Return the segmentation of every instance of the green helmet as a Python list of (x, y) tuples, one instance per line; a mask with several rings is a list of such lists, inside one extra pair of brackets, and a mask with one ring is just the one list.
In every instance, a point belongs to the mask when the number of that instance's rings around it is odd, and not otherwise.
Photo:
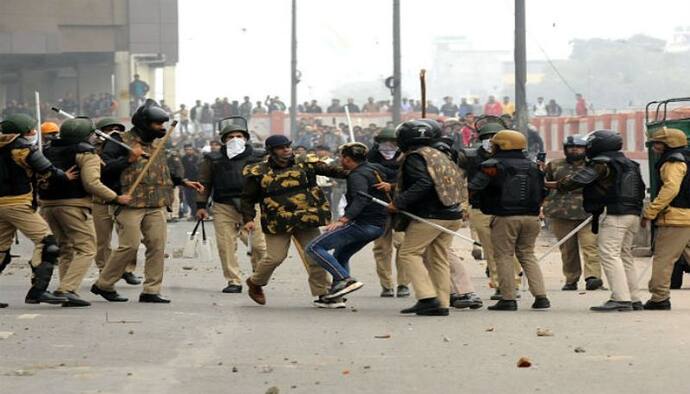
[(221, 141), (224, 141), (227, 135), (233, 132), (237, 132), (238, 131), (242, 133), (248, 141), (250, 137), (248, 130), (242, 125), (236, 124), (231, 123), (223, 127), (220, 133), (220, 137)]
[(116, 119), (111, 117), (107, 117), (100, 119), (95, 125), (96, 128), (100, 130), (107, 127), (112, 126), (119, 126), (123, 132), (126, 128), (125, 125), (120, 122)]
[(84, 142), (95, 129), (92, 120), (88, 118), (75, 118), (73, 119), (68, 119), (63, 122), (60, 128), (59, 136), (61, 140), (72, 143)]
[(380, 143), (386, 141), (396, 141), (396, 136), (395, 129), (391, 128), (385, 128), (379, 132), (374, 138), (375, 142)]
[(29, 116), (24, 114), (14, 114), (9, 116), (0, 123), (0, 130), (2, 133), (9, 134), (17, 133), (21, 134), (25, 134), (29, 132), (35, 128), (36, 121)]
[(484, 139), (489, 136), (491, 136), (503, 130), (509, 129), (504, 120), (499, 117), (494, 116), (490, 115), (483, 115), (478, 118), (475, 122), (475, 127), (477, 131), (478, 135), (480, 139)]

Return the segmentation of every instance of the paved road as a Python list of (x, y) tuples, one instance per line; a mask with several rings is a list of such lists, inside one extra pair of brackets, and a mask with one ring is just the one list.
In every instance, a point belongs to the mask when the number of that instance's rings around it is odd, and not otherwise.
[[(543, 393), (618, 392), (687, 392), (688, 328), (690, 324), (690, 294), (683, 290), (673, 292), (674, 311), (595, 314), (586, 309), (607, 299), (606, 291), (564, 293), (559, 290), (562, 283), (557, 253), (543, 265), (553, 309), (545, 312), (530, 311), (532, 297), (525, 292), (518, 312), (454, 311), (449, 318), (399, 316), (398, 310), (412, 304), (412, 299), (379, 299), (379, 289), (370, 248), (359, 253), (352, 264), (355, 275), (367, 284), (350, 298), (347, 310), (317, 310), (311, 306), (304, 271), (294, 251), (267, 287), (268, 306), (257, 306), (245, 295), (222, 295), (223, 277), (216, 261), (205, 263), (175, 258), (167, 262), (164, 292), (174, 303), (162, 306), (136, 303), (108, 304), (87, 292), (95, 273), (83, 283), (82, 294), (94, 303), (88, 310), (22, 304), (28, 285), (29, 270), (25, 263), (30, 253), (29, 243), (25, 240), (13, 250), (22, 254), (0, 278), (0, 299), (10, 302), (10, 308), (0, 310), (0, 393), (44, 392), (57, 393), (262, 393), (271, 392), (290, 393), (380, 393), (539, 392)], [(471, 259), (467, 245), (457, 242), (482, 297), (492, 294), (483, 275), (484, 265)], [(189, 222), (170, 225), (169, 252), (182, 247)], [(117, 290), (135, 300), (140, 289), (120, 283)], [(517, 360), (524, 356), (532, 360), (531, 368), (516, 368)], [(549, 329), (554, 336), (537, 336), (537, 328)], [(554, 240), (546, 236), (539, 240), (541, 250)], [(637, 260), (641, 268), (650, 261), (646, 258)], [(250, 267), (246, 256), (242, 257), (243, 268)]]

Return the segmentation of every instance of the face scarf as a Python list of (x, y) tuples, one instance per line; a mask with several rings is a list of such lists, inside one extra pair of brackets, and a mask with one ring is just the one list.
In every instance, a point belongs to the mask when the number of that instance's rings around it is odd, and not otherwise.
[(487, 152), (492, 152), (493, 145), (490, 139), (485, 139), (481, 141), (481, 145), (483, 149)]
[(229, 159), (231, 159), (240, 154), (244, 152), (246, 148), (246, 142), (243, 138), (239, 137), (235, 137), (226, 142), (226, 154)]
[(398, 149), (396, 145), (390, 142), (382, 142), (379, 146), (379, 151), (383, 157), (387, 160), (389, 160), (393, 159)]

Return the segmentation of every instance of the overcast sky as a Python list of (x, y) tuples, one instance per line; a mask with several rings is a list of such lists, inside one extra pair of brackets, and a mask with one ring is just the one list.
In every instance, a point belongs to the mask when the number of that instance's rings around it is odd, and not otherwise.
[[(180, 58), (177, 68), (177, 103), (192, 103), (197, 97), (207, 102), (218, 96), (241, 100), (242, 95), (250, 95), (253, 101), (264, 98), (266, 94), (277, 95), (288, 102), (290, 89), (290, 0), (179, 0)], [(313, 97), (323, 102), (331, 97), (331, 89), (345, 81), (365, 81), (384, 78), (392, 74), (392, 0), (297, 0), (298, 14), (298, 69), (304, 74), (297, 93), (300, 102)], [(689, 25), (690, 0), (657, 0), (653, 4), (640, 0), (619, 1), (607, 0), (527, 0), (527, 35), (528, 59), (544, 60), (540, 45), (552, 59), (567, 58), (570, 52), (570, 40), (577, 38), (626, 38), (639, 33), (670, 40), (675, 27)], [(419, 69), (432, 67), (431, 50), (434, 36), (467, 36), (476, 49), (513, 49), (513, 0), (401, 0), (403, 85), (416, 84)]]

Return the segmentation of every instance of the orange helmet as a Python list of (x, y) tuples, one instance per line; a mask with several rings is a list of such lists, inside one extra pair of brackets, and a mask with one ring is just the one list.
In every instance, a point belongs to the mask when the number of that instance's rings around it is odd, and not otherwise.
[(41, 125), (41, 133), (44, 134), (55, 134), (59, 132), (59, 127), (56, 123), (52, 122), (43, 122)]

